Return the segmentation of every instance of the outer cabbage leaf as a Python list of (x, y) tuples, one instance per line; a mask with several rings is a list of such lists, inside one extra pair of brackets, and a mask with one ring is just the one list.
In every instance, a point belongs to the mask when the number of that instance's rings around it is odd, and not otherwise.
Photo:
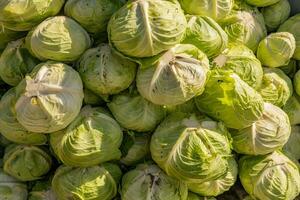
[(284, 105), (283, 109), (287, 114), (289, 117), (291, 125), (293, 125), (300, 124), (300, 97), (296, 94), (294, 94), (294, 95), (290, 97), (286, 104)]
[(286, 154), (290, 156), (296, 160), (300, 160), (300, 126), (292, 126), (291, 133), (290, 137), (288, 141), (283, 148), (283, 150)]

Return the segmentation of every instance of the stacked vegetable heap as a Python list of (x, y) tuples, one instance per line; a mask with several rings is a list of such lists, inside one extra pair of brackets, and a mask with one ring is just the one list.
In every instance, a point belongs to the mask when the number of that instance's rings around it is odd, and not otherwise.
[(0, 73), (1, 81), (0, 126), (1, 139), (0, 200), (7, 200), (178, 200), (216, 199), (245, 200), (293, 200), (300, 194), (299, 160), (300, 156), (300, 69), (300, 14), (290, 15), (291, 6), (287, 0), (133, 0), (127, 1), (111, 0), (0, 0)]

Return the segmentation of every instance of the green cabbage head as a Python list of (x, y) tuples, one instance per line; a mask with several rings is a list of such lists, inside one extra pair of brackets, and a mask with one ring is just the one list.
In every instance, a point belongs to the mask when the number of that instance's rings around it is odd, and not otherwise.
[(283, 148), (284, 152), (288, 155), (289, 155), (296, 160), (300, 160), (300, 126), (292, 126), (291, 130), (291, 134), (289, 139), (288, 141)]
[[(8, 29), (0, 22), (0, 52), (2, 52), (6, 47), (6, 45), (10, 42), (23, 37), (24, 36), (26, 36), (26, 32), (21, 32), (15, 31)], [(1, 53), (0, 54), (1, 56)]]
[(120, 159), (121, 155), (119, 148), (121, 145), (123, 134), (121, 128), (115, 120), (110, 115), (107, 111), (100, 107), (95, 107), (85, 106), (79, 114), (69, 126), (64, 130), (50, 134), (50, 143), (52, 148), (60, 160), (65, 164), (69, 166), (87, 167), (99, 164), (107, 161)]
[(52, 60), (65, 62), (69, 62), (77, 60), (91, 45), (91, 40), (88, 34), (77, 22), (70, 18), (63, 16), (57, 16), (48, 18), (41, 23), (32, 30), (28, 35), (26, 41), (27, 45), (30, 50), (35, 56), (41, 60)]
[(135, 1), (130, 1), (115, 13), (110, 20), (108, 27), (108, 36), (111, 44), (120, 52), (128, 56), (140, 58), (154, 56), (164, 51), (169, 49), (180, 42), (184, 34), (187, 23), (184, 14), (177, 1), (153, 0), (133, 0)]
[(45, 134), (39, 133), (34, 133), (27, 130), (17, 121), (15, 112), (14, 108), (16, 100), (16, 93), (15, 88), (12, 88), (5, 93), (1, 99), (0, 104), (0, 133), (6, 138), (11, 141), (15, 143), (26, 144), (38, 145), (42, 145), (47, 143), (47, 137)]
[(203, 197), (191, 192), (189, 192), (188, 195), (188, 200), (216, 200), (216, 198), (212, 197)]
[(112, 101), (107, 104), (110, 110), (114, 116), (116, 120), (120, 123), (121, 126), (127, 129), (136, 131), (141, 132), (153, 131), (160, 122), (162, 121), (166, 114), (165, 110), (162, 106), (156, 105), (145, 99), (141, 96), (135, 91), (131, 92), (127, 92), (123, 93), (117, 95), (112, 98)]
[(217, 57), (215, 58), (213, 62), (214, 66), (227, 70), (231, 70), (235, 72), (244, 81), (250, 86), (256, 89), (260, 86), (262, 82), (263, 72), (262, 66), (260, 62), (256, 57), (254, 53), (247, 47), (241, 44), (230, 44), (228, 48), (221, 54)]
[(37, 181), (34, 185), (32, 189), (29, 194), (28, 200), (57, 200), (56, 196), (52, 189), (51, 188), (51, 182), (48, 180), (40, 180), (42, 181)]
[(135, 78), (136, 72), (136, 64), (114, 53), (108, 44), (102, 44), (97, 47), (87, 50), (82, 56), (77, 63), (77, 69), (80, 74), (86, 88), (98, 95), (107, 95), (116, 94), (128, 88)]
[(179, 0), (180, 3), (185, 12), (189, 14), (203, 16), (207, 16), (212, 18), (218, 21), (218, 20), (222, 19), (227, 16), (230, 12), (233, 6), (233, 0)]
[(192, 44), (194, 45), (205, 53), (209, 58), (214, 57), (221, 53), (227, 46), (228, 42), (228, 37), (224, 30), (211, 18), (210, 17), (206, 17), (187, 15), (188, 24), (184, 39), (182, 43), (188, 44)]
[(149, 66), (143, 66), (139, 68), (136, 80), (137, 88), (141, 96), (153, 103), (159, 105), (176, 105), (184, 103), (196, 96), (197, 96), (203, 93), (206, 82), (209, 69), (209, 62), (207, 56), (195, 46), (188, 44), (180, 44), (160, 55), (157, 59), (156, 63)]
[(218, 178), (213, 180), (200, 183), (189, 183), (188, 186), (189, 190), (195, 193), (199, 194), (203, 196), (217, 196), (227, 191), (233, 186), (237, 179), (238, 171), (238, 167), (236, 162), (234, 158), (229, 158), (228, 161), (228, 168), (226, 173), (222, 176)]
[(17, 97), (15, 107), (16, 117), (20, 124), (25, 127), (28, 131), (40, 133), (51, 133), (63, 129), (74, 120), (80, 111), (83, 99), (83, 86), (79, 74), (71, 67), (65, 64), (52, 61), (48, 61), (48, 62), (37, 65), (33, 70), (16, 88), (16, 95)]
[(189, 183), (203, 183), (203, 182), (215, 180), (225, 175), (229, 166), (227, 159), (231, 154), (230, 143), (228, 139), (228, 133), (223, 123), (217, 122), (204, 117), (189, 113), (173, 113), (166, 118), (159, 126), (154, 133), (151, 140), (150, 147), (151, 154), (153, 159), (168, 175)]
[(287, 114), (282, 110), (280, 108), (269, 103), (264, 103), (264, 111), (262, 117), (255, 122), (249, 127), (239, 130), (232, 130), (231, 134), (233, 142), (233, 149), (238, 153), (242, 154), (257, 155), (261, 155), (271, 153), (277, 149), (281, 149), (288, 140), (290, 136), (291, 130), (291, 126)]
[(296, 16), (291, 17), (287, 20), (279, 27), (278, 32), (287, 32), (292, 33), (296, 41), (296, 49), (294, 53), (293, 58), (297, 60), (300, 60), (300, 33), (299, 28), (300, 30), (300, 14), (294, 15)]
[(272, 5), (280, 1), (281, 0), (244, 0), (250, 5), (260, 7), (264, 7)]
[(27, 188), (26, 184), (21, 182), (5, 173), (1, 168), (0, 170), (0, 193), (1, 199), (6, 200), (27, 200), (27, 194), (28, 196)]
[(24, 78), (26, 74), (31, 72), (32, 70), (39, 62), (36, 58), (32, 56), (25, 46), (25, 40), (24, 38), (9, 43), (2, 53), (0, 59), (0, 76), (3, 81), (12, 86), (16, 86)]
[(120, 192), (122, 200), (133, 200), (133, 196), (135, 200), (145, 200), (149, 199), (162, 200), (187, 200), (188, 190), (186, 184), (174, 178), (167, 176), (158, 166), (149, 164), (140, 164), (134, 169), (128, 172), (123, 176), (122, 181), (122, 188)]
[(48, 173), (51, 168), (52, 160), (49, 154), (41, 148), (36, 146), (18, 145), (13, 144), (7, 147), (6, 147), (4, 156), (3, 160), (4, 164), (3, 168), (6, 173), (16, 178), (21, 181), (31, 181), (40, 179), (44, 177)]
[(280, 67), (288, 64), (293, 55), (295, 51), (296, 45), (294, 36), (290, 33), (286, 32), (276, 32), (278, 33), (273, 33), (269, 35), (264, 39), (260, 42), (257, 51), (257, 58), (261, 61), (262, 65), (270, 67)]
[(106, 163), (99, 166), (94, 166), (86, 168), (79, 168), (71, 167), (63, 165), (58, 168), (55, 173), (52, 182), (52, 188), (56, 195), (58, 200), (74, 199), (79, 200), (94, 200), (98, 199), (105, 200), (111, 200), (117, 193), (119, 180), (121, 179), (122, 173), (118, 166), (114, 164)]
[(117, 11), (122, 5), (121, 0), (68, 0), (65, 5), (64, 10), (64, 14), (74, 19), (82, 25), (82, 27), (86, 29), (95, 38), (103, 37), (106, 32), (108, 22), (113, 13)]
[(283, 110), (286, 112), (289, 117), (291, 125), (293, 125), (300, 124), (300, 97), (296, 94), (294, 94), (294, 95), (290, 97), (286, 104), (283, 106)]
[(12, 30), (19, 31), (28, 31), (48, 17), (53, 16), (59, 13), (64, 4), (65, 0), (4, 0), (0, 2), (0, 21), (8, 28)]
[(123, 135), (125, 136), (121, 145), (122, 157), (120, 160), (120, 162), (128, 166), (132, 166), (146, 160), (150, 157), (150, 144), (151, 134), (147, 133), (138, 133), (131, 131), (127, 131), (127, 134)]
[(300, 95), (300, 70), (298, 70), (294, 76), (293, 81), (294, 88), (296, 93), (299, 95)]
[(222, 121), (230, 128), (239, 129), (247, 127), (257, 120), (262, 116), (263, 108), (263, 100), (259, 93), (257, 92), (240, 78), (240, 77), (231, 70), (216, 69), (211, 71), (210, 77), (206, 86), (204, 93), (196, 98), (195, 101), (197, 106), (200, 111), (214, 118)]
[(252, 197), (256, 199), (271, 200), (279, 200), (283, 199), (288, 200), (292, 200), (299, 195), (300, 189), (300, 177), (299, 170), (298, 166), (282, 153), (278, 151), (276, 151), (270, 154), (257, 156), (243, 156), (239, 162), (239, 176), (242, 184), (245, 189)]
[(293, 93), (293, 85), (291, 80), (290, 79), (284, 72), (277, 68), (264, 68), (264, 72), (263, 81), (261, 86), (258, 90), (265, 102), (271, 103), (276, 106), (280, 107), (284, 106)]
[(291, 8), (290, 4), (288, 0), (280, 0), (280, 1), (270, 6), (265, 7), (261, 9), (262, 15), (263, 13), (265, 23), (268, 31), (271, 32), (272, 32), (278, 29), (277, 28), (289, 18), (291, 10)]
[(292, 79), (293, 79), (295, 74), (296, 74), (297, 70), (297, 61), (293, 59), (290, 59), (290, 61), (288, 65), (283, 66), (278, 69), (280, 69), (288, 76)]

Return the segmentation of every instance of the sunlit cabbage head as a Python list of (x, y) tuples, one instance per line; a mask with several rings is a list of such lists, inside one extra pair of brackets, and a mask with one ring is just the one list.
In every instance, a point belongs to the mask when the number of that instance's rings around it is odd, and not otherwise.
[(94, 38), (98, 38), (103, 37), (106, 32), (108, 22), (113, 13), (117, 11), (122, 5), (121, 0), (68, 0), (65, 5), (64, 9), (64, 13), (68, 16), (74, 19), (78, 22), (90, 33), (91, 33)]
[(189, 192), (188, 195), (188, 200), (216, 200), (216, 198), (212, 197), (203, 197), (191, 192)]
[(220, 21), (220, 24), (223, 28), (229, 37), (229, 41), (246, 45), (250, 49), (255, 52), (259, 43), (263, 38), (267, 36), (267, 33), (262, 14), (255, 8), (248, 8), (244, 10), (235, 10), (231, 12), (228, 16)]
[(264, 7), (272, 5), (280, 1), (281, 0), (245, 0), (248, 4), (259, 7)]
[(93, 200), (97, 199), (106, 200), (111, 200), (117, 193), (119, 180), (121, 179), (122, 173), (118, 166), (114, 164), (106, 163), (99, 166), (95, 166), (86, 168), (78, 168), (66, 166), (64, 165), (59, 167), (56, 171), (52, 181), (52, 188), (56, 195), (58, 200), (74, 199), (79, 200)]
[(1, 52), (5, 49), (7, 44), (11, 41), (13, 41), (17, 39), (21, 38), (26, 35), (26, 32), (19, 32), (8, 29), (0, 22), (0, 54), (1, 56)]
[(258, 90), (265, 102), (271, 103), (276, 106), (280, 107), (284, 106), (293, 93), (293, 86), (292, 82), (288, 76), (282, 71), (280, 69), (274, 68), (264, 68), (264, 72), (262, 84), (260, 88)]
[(168, 176), (157, 166), (153, 164), (140, 164), (134, 169), (128, 172), (123, 176), (122, 181), (122, 185), (120, 193), (123, 200), (130, 200), (134, 197), (135, 200), (144, 200), (150, 197), (157, 200), (187, 200), (188, 190), (186, 184), (174, 178)]
[(53, 60), (66, 62), (70, 62), (78, 59), (84, 52), (87, 49), (91, 46), (91, 40), (88, 34), (77, 22), (70, 18), (63, 16), (55, 16), (57, 17), (52, 17), (45, 20), (33, 29), (28, 35), (26, 40), (27, 44), (31, 51), (35, 56), (41, 60)]
[(122, 155), (122, 159), (121, 157), (120, 162), (124, 164), (129, 166), (134, 165), (140, 162), (146, 161), (149, 157), (150, 153), (150, 143), (151, 135), (148, 133), (138, 133), (130, 131), (128, 131), (123, 140), (121, 147)]
[(2, 53), (0, 59), (0, 76), (3, 81), (10, 85), (15, 86), (24, 78), (27, 73), (31, 72), (31, 71), (39, 62), (37, 59), (32, 56), (26, 48), (25, 45), (25, 40), (24, 38), (9, 43)]
[(283, 109), (287, 114), (289, 117), (291, 125), (293, 125), (300, 124), (300, 97), (296, 94), (294, 94), (294, 95), (290, 97), (286, 104), (284, 105)]
[(40, 181), (37, 181), (34, 185), (32, 189), (29, 194), (28, 200), (57, 200), (56, 196), (52, 189), (51, 188), (51, 182), (48, 180), (44, 180)]
[(299, 96), (300, 94), (300, 70), (298, 70), (294, 76), (293, 79), (293, 83), (295, 91)]
[(112, 101), (107, 104), (110, 110), (114, 116), (116, 120), (120, 123), (121, 126), (127, 129), (136, 131), (141, 132), (153, 131), (156, 127), (162, 120), (165, 117), (166, 113), (165, 109), (162, 106), (156, 105), (145, 99), (136, 92), (138, 91), (129, 91), (113, 96)]
[(223, 121), (227, 127), (231, 128), (238, 129), (244, 128), (250, 126), (253, 122), (257, 120), (262, 116), (263, 108), (263, 100), (259, 93), (257, 92), (245, 82), (236, 74), (230, 70), (215, 69), (211, 71), (210, 77), (206, 86), (204, 93), (196, 98), (195, 101), (197, 106), (200, 111), (216, 119)]
[(16, 95), (15, 88), (11, 88), (13, 89), (8, 90), (1, 99), (0, 104), (0, 133), (6, 138), (11, 141), (15, 143), (25, 144), (40, 145), (46, 144), (47, 140), (47, 136), (45, 134), (39, 133), (33, 133), (27, 130), (17, 121), (15, 112), (14, 108), (16, 100)]
[(118, 51), (128, 56), (141, 58), (154, 56), (164, 51), (169, 49), (180, 42), (185, 31), (187, 23), (184, 14), (177, 1), (145, 0), (133, 0), (135, 1), (130, 1), (115, 13), (110, 20), (108, 27), (108, 36), (111, 43)]
[(262, 83), (263, 71), (262, 66), (260, 62), (256, 57), (255, 55), (250, 49), (243, 45), (239, 44), (230, 44), (228, 50), (227, 48), (224, 52), (214, 59), (214, 66), (227, 70), (231, 70), (235, 72), (244, 81), (250, 86), (256, 89), (256, 88), (260, 87), (261, 83)]
[(300, 126), (292, 126), (291, 130), (291, 134), (289, 139), (288, 141), (283, 148), (283, 150), (286, 154), (290, 156), (296, 160), (300, 160)]
[(49, 154), (41, 148), (35, 146), (17, 145), (13, 144), (5, 148), (5, 154), (3, 160), (4, 164), (3, 168), (6, 173), (22, 181), (31, 181), (40, 179), (44, 177), (48, 173), (51, 168), (52, 160)]
[(227, 47), (228, 39), (228, 37), (224, 30), (211, 18), (209, 17), (194, 16), (190, 15), (191, 16), (187, 16), (188, 22), (188, 24), (184, 39), (181, 43), (191, 44), (195, 45), (197, 47), (205, 53), (209, 58), (217, 56), (220, 53)]
[(290, 59), (290, 63), (289, 61), (288, 65), (283, 66), (278, 69), (280, 69), (288, 76), (292, 79), (293, 79), (295, 74), (296, 74), (297, 70), (297, 61), (293, 59)]
[(181, 44), (174, 47), (160, 56), (155, 64), (145, 67), (140, 67), (137, 74), (136, 84), (139, 92), (144, 98), (155, 104), (162, 105), (176, 105), (184, 103), (196, 96), (197, 96), (203, 93), (206, 82), (209, 69), (209, 62), (207, 56), (195, 46), (188, 44)]
[(28, 196), (27, 188), (26, 184), (21, 182), (5, 173), (1, 168), (0, 171), (0, 197), (4, 200), (27, 200), (27, 194)]
[(52, 148), (60, 160), (65, 164), (69, 166), (87, 167), (99, 164), (107, 161), (120, 159), (121, 155), (119, 148), (121, 145), (123, 134), (121, 128), (115, 120), (110, 115), (106, 110), (100, 107), (95, 107), (85, 106), (71, 124), (64, 130), (50, 134), (50, 143)]
[(249, 127), (243, 129), (231, 131), (231, 134), (233, 142), (233, 149), (238, 153), (242, 154), (257, 155), (261, 155), (270, 153), (278, 149), (281, 149), (288, 140), (290, 136), (291, 130), (291, 126), (287, 114), (282, 110), (280, 108), (269, 103), (264, 103), (264, 111), (262, 117), (255, 122)]
[(287, 20), (279, 27), (278, 31), (281, 32), (287, 32), (292, 33), (296, 41), (296, 48), (294, 53), (293, 58), (297, 60), (300, 60), (300, 30), (299, 32), (300, 26), (300, 14), (294, 15), (296, 16), (291, 17)]
[(265, 199), (280, 200), (278, 199), (292, 200), (299, 195), (300, 189), (300, 177), (299, 170), (298, 166), (282, 153), (278, 151), (274, 151), (276, 152), (270, 154), (257, 156), (243, 156), (239, 162), (239, 176), (242, 184), (246, 191), (252, 196), (256, 199)]
[(17, 86), (16, 91), (17, 98), (15, 107), (16, 117), (20, 124), (25, 127), (28, 131), (42, 133), (51, 133), (62, 129), (75, 119), (79, 112), (83, 101), (83, 86), (79, 74), (71, 67), (65, 64), (52, 61), (47, 61), (49, 62), (38, 64), (28, 76)]
[(261, 61), (262, 65), (270, 67), (278, 67), (283, 66), (288, 64), (294, 53), (296, 46), (295, 40), (294, 36), (290, 33), (286, 32), (276, 32), (278, 33), (273, 33), (269, 35), (264, 39), (260, 42), (257, 51), (257, 58)]
[(0, 2), (0, 21), (8, 28), (12, 30), (19, 31), (28, 31), (48, 17), (58, 14), (60, 10), (64, 4), (65, 0), (4, 0)]
[(214, 180), (226, 174), (229, 164), (227, 161), (227, 157), (231, 155), (230, 143), (228, 137), (228, 133), (223, 123), (214, 121), (205, 117), (189, 113), (173, 113), (166, 118), (158, 127), (154, 133), (151, 140), (150, 147), (151, 154), (153, 159), (168, 175), (190, 183), (199, 183)]
[(136, 73), (136, 64), (114, 53), (108, 44), (101, 44), (100, 46), (87, 50), (82, 56), (77, 63), (77, 68), (80, 74), (86, 88), (98, 95), (116, 94), (129, 87), (133, 81), (135, 77)]
[(217, 20), (223, 19), (225, 17), (229, 14), (233, 6), (233, 0), (179, 0), (180, 3), (185, 12), (189, 14), (203, 16), (207, 16)]
[(279, 0), (278, 2), (270, 6), (265, 7), (261, 9), (261, 11), (264, 17), (264, 19), (267, 29), (269, 32), (274, 31), (284, 22), (289, 18), (291, 10), (291, 8), (290, 4), (288, 0)]

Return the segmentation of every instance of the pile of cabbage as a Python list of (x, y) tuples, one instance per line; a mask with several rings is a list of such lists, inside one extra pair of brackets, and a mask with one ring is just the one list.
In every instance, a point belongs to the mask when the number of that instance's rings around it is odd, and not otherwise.
[(181, 200), (221, 199), (234, 200), (291, 200), (299, 198), (300, 186), (300, 14), (292, 14), (289, 0), (62, 0), (0, 0), (0, 134), (0, 199), (9, 200)]

